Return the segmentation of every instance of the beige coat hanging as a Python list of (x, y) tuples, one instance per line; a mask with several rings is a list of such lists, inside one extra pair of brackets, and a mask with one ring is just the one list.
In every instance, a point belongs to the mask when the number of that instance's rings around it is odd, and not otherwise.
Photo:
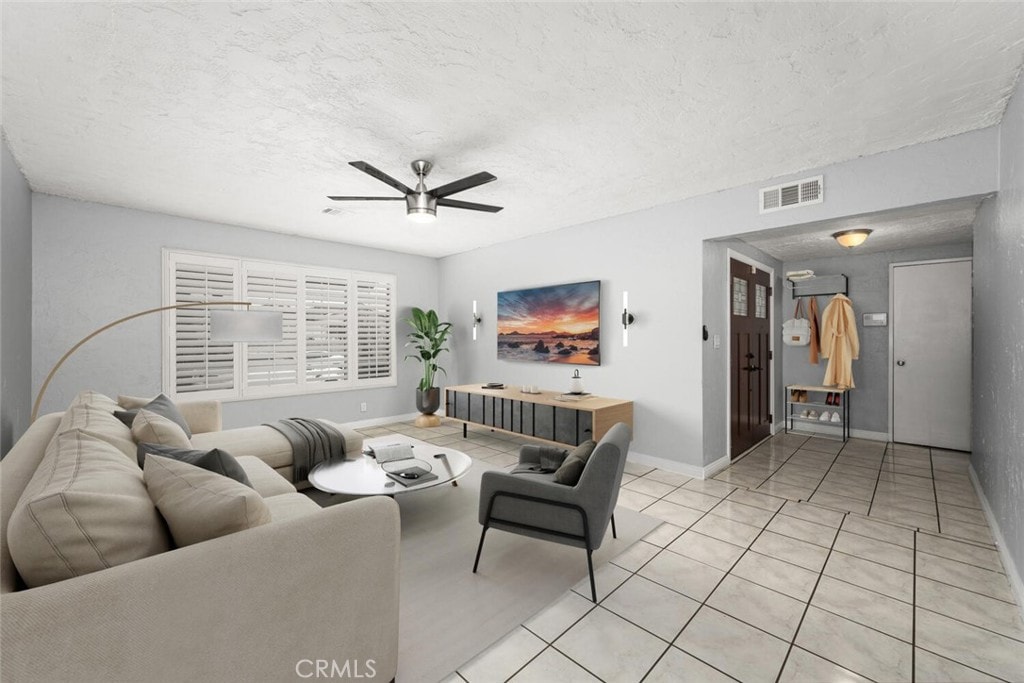
[(856, 327), (856, 321), (851, 299), (841, 294), (837, 294), (823, 311), (820, 334), (821, 356), (829, 359), (823, 384), (843, 389), (855, 387), (852, 371), (852, 361), (859, 358), (859, 340)]

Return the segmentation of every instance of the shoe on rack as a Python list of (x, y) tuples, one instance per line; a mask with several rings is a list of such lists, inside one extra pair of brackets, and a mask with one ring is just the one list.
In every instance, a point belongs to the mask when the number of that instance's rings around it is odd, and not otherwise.
[(805, 419), (809, 417), (809, 412), (808, 410), (804, 410), (800, 413), (800, 417)]
[(814, 410), (809, 410), (811, 411), (807, 411), (807, 418), (810, 419), (817, 419), (820, 417), (819, 416), (818, 412)]
[(818, 419), (822, 422), (829, 422), (831, 418), (831, 414), (827, 411), (823, 411)]
[(835, 393), (834, 396), (833, 401), (833, 405), (837, 407), (841, 405), (841, 393)]
[(830, 421), (833, 423), (841, 423), (842, 419), (839, 412), (837, 411), (833, 413)]

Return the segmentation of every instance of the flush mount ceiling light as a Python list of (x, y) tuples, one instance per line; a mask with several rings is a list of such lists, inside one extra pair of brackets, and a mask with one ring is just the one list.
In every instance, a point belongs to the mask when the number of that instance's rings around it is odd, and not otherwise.
[(834, 233), (832, 236), (837, 242), (841, 246), (845, 248), (852, 248), (863, 244), (872, 232), (870, 229), (853, 229)]
[(378, 201), (405, 200), (407, 205), (407, 217), (412, 221), (419, 223), (430, 223), (436, 219), (437, 206), (495, 213), (501, 211), (501, 207), (449, 199), (450, 195), (496, 180), (496, 176), (486, 172), (481, 172), (430, 190), (426, 188), (425, 179), (432, 169), (432, 163), (424, 160), (415, 160), (411, 165), (413, 171), (417, 176), (418, 180), (415, 190), (376, 168), (362, 161), (348, 162), (354, 167), (402, 192), (403, 197), (331, 196), (327, 198), (337, 201)]

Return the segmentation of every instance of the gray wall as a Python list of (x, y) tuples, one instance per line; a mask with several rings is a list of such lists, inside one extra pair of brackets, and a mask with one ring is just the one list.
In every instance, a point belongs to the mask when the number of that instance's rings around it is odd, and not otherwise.
[(1006, 550), (1014, 559), (1019, 580), (1024, 580), (1024, 306), (1022, 292), (1024, 281), (1024, 93), (1019, 83), (1000, 125), (1000, 188), (998, 196), (984, 203), (976, 221), (974, 236), (974, 333), (972, 462), (1005, 541)]
[[(290, 416), (313, 416), (348, 421), (415, 412), (415, 390), (421, 368), (413, 361), (401, 361), (409, 307), (437, 308), (437, 260), (182, 218), (38, 194), (33, 194), (34, 307), (33, 334), (36, 344), (32, 362), (34, 386), (38, 386), (53, 363), (79, 338), (116, 318), (161, 304), (162, 247), (169, 247), (255, 258), (391, 273), (398, 275), (398, 386), (278, 398), (227, 402), (224, 406), (225, 427), (237, 427)], [(161, 390), (161, 316), (151, 315), (116, 327), (82, 347), (59, 372), (44, 398), (43, 412), (61, 410), (80, 389), (91, 388), (116, 397), (118, 393), (153, 395)], [(359, 402), (368, 402), (368, 413), (359, 413)]]
[[(709, 240), (704, 242), (703, 277), (703, 321), (708, 328), (709, 338), (703, 345), (703, 403), (705, 407), (703, 425), (703, 450), (706, 457), (714, 461), (716, 452), (720, 458), (729, 455), (728, 435), (730, 428), (730, 408), (728, 404), (726, 378), (729, 372), (729, 303), (731, 295), (729, 268), (730, 249), (774, 269), (773, 290), (772, 322), (774, 359), (771, 364), (774, 381), (773, 413), (777, 422), (784, 410), (783, 393), (781, 342), (782, 302), (785, 296), (782, 286), (783, 265), (780, 261), (741, 241), (730, 239), (726, 240)], [(716, 350), (713, 343), (715, 334), (720, 335), (721, 345)]]
[(32, 232), (31, 192), (7, 145), (4, 137), (0, 145), (0, 274), (0, 456), (5, 454), (28, 426), (32, 399), (31, 368), (32, 352)]
[[(855, 250), (843, 256), (800, 261), (785, 262), (785, 271), (811, 269), (818, 275), (845, 274), (849, 277), (849, 296), (853, 303), (861, 348), (859, 360), (853, 362), (855, 388), (850, 393), (850, 407), (851, 429), (873, 432), (880, 436), (889, 434), (889, 327), (862, 327), (862, 313), (889, 313), (889, 264), (894, 263), (962, 257), (972, 255), (972, 246), (969, 242), (925, 248), (910, 249), (859, 255)], [(817, 366), (809, 363), (808, 347), (783, 347), (783, 376), (785, 384), (822, 384), (828, 360), (822, 358)], [(792, 318), (795, 302), (789, 289), (783, 293), (783, 318)], [(823, 312), (832, 297), (818, 296), (819, 314)], [(810, 300), (804, 299), (805, 312)]]
[[(441, 314), (454, 322), (470, 321), (472, 300), (478, 300), (484, 319), (478, 342), (472, 342), (467, 327), (455, 331), (451, 383), (503, 381), (512, 385), (534, 384), (551, 389), (567, 389), (571, 367), (496, 360), (494, 311), (497, 290), (596, 279), (602, 280), (603, 366), (580, 369), (588, 390), (602, 395), (635, 400), (635, 452), (698, 468), (724, 455), (720, 450), (705, 452), (701, 325), (703, 321), (703, 241), (747, 232), (988, 193), (997, 189), (996, 129), (987, 129), (719, 192), (448, 257), (441, 260)], [(826, 199), (822, 204), (762, 215), (757, 213), (757, 188), (820, 173), (825, 176)], [(621, 328), (616, 325), (623, 290), (628, 290), (637, 321), (631, 331), (629, 348), (621, 347)]]

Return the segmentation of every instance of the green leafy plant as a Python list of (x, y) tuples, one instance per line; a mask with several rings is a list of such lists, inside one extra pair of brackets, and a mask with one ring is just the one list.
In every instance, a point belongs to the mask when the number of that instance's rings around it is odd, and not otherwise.
[(409, 354), (404, 358), (414, 358), (423, 363), (423, 376), (419, 383), (418, 389), (425, 391), (434, 386), (433, 382), (437, 371), (447, 374), (445, 370), (437, 364), (437, 358), (441, 352), (450, 350), (445, 346), (446, 341), (452, 330), (452, 324), (448, 322), (440, 322), (435, 310), (424, 311), (416, 306), (412, 308), (412, 317), (406, 320), (414, 330), (407, 335), (409, 339), (405, 346), (416, 348), (416, 354)]

